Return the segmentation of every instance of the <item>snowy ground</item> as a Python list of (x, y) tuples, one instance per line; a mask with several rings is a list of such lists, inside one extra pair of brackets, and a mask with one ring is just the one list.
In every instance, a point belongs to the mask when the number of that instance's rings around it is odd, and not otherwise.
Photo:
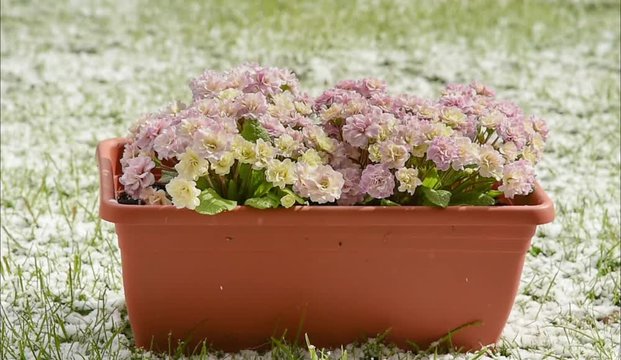
[[(2, 0), (1, 161), (1, 301), (1, 359), (104, 359), (157, 358), (134, 350), (122, 293), (119, 253), (113, 226), (99, 220), (97, 212), (98, 178), (93, 154), (98, 140), (123, 135), (136, 116), (176, 98), (187, 99), (186, 80), (206, 68), (224, 69), (244, 61), (294, 68), (307, 88), (316, 90), (341, 79), (370, 75), (386, 79), (395, 91), (410, 91), (432, 96), (446, 82), (466, 82), (477, 79), (496, 88), (500, 96), (513, 99), (526, 108), (548, 119), (552, 134), (544, 162), (537, 168), (541, 182), (557, 204), (557, 221), (539, 229), (524, 269), (521, 289), (501, 342), (496, 347), (469, 354), (443, 354), (437, 358), (537, 358), (614, 359), (620, 354), (620, 154), (620, 26), (618, 1), (571, 2), (565, 1), (471, 1), (466, 5), (441, 1), (359, 1), (346, 7), (327, 0), (308, 2), (212, 2), (122, 1), (46, 2)], [(349, 357), (425, 358), (434, 354), (404, 353), (370, 344), (347, 347)], [(265, 357), (286, 358), (292, 347), (277, 344)], [(257, 358), (257, 353), (245, 352), (228, 357)]]

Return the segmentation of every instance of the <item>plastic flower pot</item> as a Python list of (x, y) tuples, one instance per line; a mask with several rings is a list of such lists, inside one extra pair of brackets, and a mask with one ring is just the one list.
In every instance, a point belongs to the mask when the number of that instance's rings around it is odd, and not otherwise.
[(324, 347), (334, 347), (390, 330), (388, 339), (405, 349), (411, 341), (423, 346), (466, 324), (471, 324), (452, 334), (452, 345), (463, 350), (475, 349), (497, 341), (507, 320), (517, 292), (524, 261), (537, 225), (553, 221), (554, 205), (539, 185), (531, 195), (517, 199), (510, 205), (487, 207), (451, 207), (444, 209), (419, 206), (386, 207), (310, 206), (287, 209), (257, 210), (241, 206), (230, 212), (209, 216), (170, 206), (125, 205), (118, 203), (120, 163), (124, 139), (111, 139), (100, 143), (98, 149), (100, 176), (100, 216), (115, 224), (121, 253), (124, 288), (129, 317), (137, 346), (160, 351), (182, 339), (191, 347), (204, 341), (226, 351), (262, 347), (272, 336), (281, 337), (285, 331), (290, 340), (307, 333), (313, 344)]

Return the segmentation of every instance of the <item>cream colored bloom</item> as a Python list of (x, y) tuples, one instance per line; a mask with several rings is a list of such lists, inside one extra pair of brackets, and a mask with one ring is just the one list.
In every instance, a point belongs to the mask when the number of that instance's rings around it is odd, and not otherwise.
[(376, 163), (381, 161), (382, 157), (381, 148), (379, 144), (376, 143), (374, 144), (369, 145), (368, 150), (368, 156), (371, 161)]
[(480, 120), (481, 125), (489, 129), (494, 129), (500, 122), (504, 118), (503, 114), (498, 111), (499, 110), (495, 110), (481, 117)]
[(443, 136), (447, 136), (447, 137), (451, 136), (454, 132), (455, 131), (451, 128), (442, 123), (434, 123), (431, 132), (427, 135), (429, 140), (431, 140), (436, 137)]
[(400, 168), (404, 166), (406, 162), (410, 157), (410, 155), (406, 146), (397, 144), (391, 141), (381, 143), (380, 147), (381, 157), (381, 162), (390, 168)]
[(276, 154), (275, 148), (269, 143), (261, 139), (257, 139), (255, 146), (255, 151), (256, 157), (255, 161), (253, 165), (253, 169), (257, 169), (256, 170), (265, 168), (269, 160), (273, 159)]
[(481, 176), (494, 178), (498, 180), (502, 178), (503, 170), (503, 165), (505, 161), (501, 154), (497, 151), (489, 144), (486, 144), (481, 146), (478, 165), (479, 165), (479, 172)]
[(310, 105), (300, 101), (296, 101), (295, 103), (294, 101), (294, 106), (297, 112), (303, 115), (308, 115), (312, 113), (312, 109)]
[(240, 136), (236, 136), (233, 141), (231, 148), (234, 155), (236, 159), (245, 164), (254, 164), (256, 160), (255, 145), (251, 142), (246, 140)]
[(545, 140), (543, 138), (539, 133), (535, 133), (531, 141), (532, 148), (539, 152), (542, 152), (544, 149), (545, 144)]
[(166, 190), (171, 197), (174, 205), (178, 208), (187, 208), (193, 210), (200, 204), (199, 196), (201, 192), (196, 186), (195, 182), (191, 180), (188, 180), (182, 177), (176, 177), (169, 182), (166, 186)]
[(279, 155), (286, 157), (292, 157), (298, 150), (301, 144), (295, 141), (291, 135), (287, 134), (284, 134), (274, 140), (274, 144), (277, 150)]
[(318, 166), (323, 164), (323, 161), (321, 155), (314, 149), (308, 149), (308, 150), (304, 152), (300, 158), (298, 160), (299, 162), (304, 163), (310, 166)]
[(422, 118), (433, 120), (436, 120), (438, 116), (438, 111), (435, 107), (428, 105), (421, 105), (418, 109), (418, 116)]
[(418, 177), (418, 169), (410, 168), (401, 168), (395, 173), (395, 177), (396, 177), (400, 184), (398, 190), (402, 192), (407, 192), (413, 195), (417, 187), (423, 183)]
[(286, 208), (289, 208), (296, 204), (296, 197), (291, 194), (285, 194), (280, 200), (281, 205)]
[(272, 184), (281, 188), (285, 188), (286, 185), (290, 185), (294, 183), (296, 179), (295, 165), (290, 159), (286, 159), (282, 161), (275, 159), (273, 159), (267, 162), (267, 168), (265, 172), (265, 176), (267, 181), (271, 182)]
[(503, 143), (498, 150), (502, 153), (506, 160), (510, 162), (515, 160), (518, 156), (519, 152), (515, 143), (513, 142), (505, 142), (507, 143)]
[(192, 149), (187, 149), (185, 153), (180, 156), (180, 161), (175, 165), (175, 169), (176, 169), (180, 176), (189, 180), (195, 180), (199, 177), (204, 175), (208, 172), (209, 168), (209, 162), (198, 154)]
[(423, 144), (417, 146), (413, 146), (410, 152), (413, 157), (424, 157), (427, 151), (429, 145), (427, 143), (423, 143)]
[(324, 122), (328, 122), (339, 118), (343, 118), (343, 109), (341, 105), (339, 104), (332, 104), (330, 107), (321, 113), (321, 118)]
[(453, 128), (459, 127), (465, 123), (467, 119), (466, 115), (457, 107), (448, 107), (450, 108), (445, 108), (441, 110), (440, 116), (443, 121), (448, 125)]
[(268, 105), (268, 113), (275, 117), (281, 117), (289, 115), (295, 111), (295, 107), (293, 101), (287, 93), (280, 93), (282, 94), (277, 94), (272, 97), (273, 104)]
[(458, 153), (458, 157), (452, 162), (452, 168), (456, 170), (462, 170), (466, 166), (478, 163), (479, 153), (479, 146), (466, 137), (459, 137), (455, 139), (455, 144), (457, 148)]
[(353, 100), (346, 104), (343, 109), (344, 115), (343, 117), (345, 118), (352, 115), (359, 114), (363, 112), (367, 105), (368, 104), (364, 101), (360, 100)]
[(322, 133), (321, 134), (317, 134), (313, 140), (318, 148), (323, 151), (330, 153), (331, 153), (335, 150), (336, 146), (335, 144), (335, 140)]
[(237, 89), (233, 88), (223, 90), (218, 94), (218, 98), (222, 100), (230, 100), (234, 99), (243, 93), (243, 92)]
[(522, 156), (525, 160), (529, 161), (531, 164), (535, 164), (539, 161), (541, 156), (541, 152), (536, 149), (535, 149), (533, 145), (529, 145), (523, 149)]
[(216, 174), (221, 175), (225, 175), (229, 174), (231, 168), (235, 161), (235, 158), (232, 152), (226, 152), (217, 160), (211, 162), (212, 168)]
[(304, 163), (298, 163), (297, 168), (298, 179), (294, 185), (295, 192), (302, 196), (320, 204), (333, 202), (340, 198), (342, 189), (344, 184), (344, 179), (342, 174), (336, 171), (329, 165), (310, 166)]

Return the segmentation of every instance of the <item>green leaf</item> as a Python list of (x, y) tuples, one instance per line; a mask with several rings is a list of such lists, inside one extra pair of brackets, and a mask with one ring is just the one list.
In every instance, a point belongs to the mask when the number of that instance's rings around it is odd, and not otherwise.
[(491, 190), (487, 192), (487, 195), (493, 198), (495, 198), (503, 194), (503, 192), (499, 190)]
[(439, 176), (436, 169), (432, 168), (426, 176), (422, 183), (423, 186), (432, 189), (437, 185), (441, 185), (440, 182)]
[(444, 190), (436, 190), (425, 187), (421, 187), (421, 191), (423, 195), (423, 205), (436, 206), (444, 208), (448, 206), (451, 198), (451, 192)]
[(281, 197), (285, 195), (288, 195), (293, 196), (298, 204), (306, 204), (306, 200), (297, 194), (292, 190), (288, 188), (283, 188), (285, 189), (277, 189), (279, 190), (281, 194), (279, 196)]
[(534, 245), (533, 245), (529, 251), (531, 255), (536, 256), (537, 256), (543, 252), (542, 248), (538, 247)]
[(242, 126), (241, 135), (243, 138), (249, 141), (256, 142), (257, 139), (261, 139), (267, 142), (271, 141), (269, 134), (267, 132), (257, 120), (253, 119), (245, 119)]
[(401, 206), (400, 204), (390, 200), (386, 199), (381, 199), (380, 204), (382, 206)]
[(257, 186), (253, 194), (254, 197), (261, 197), (265, 195), (273, 188), (272, 184), (266, 181), (264, 181)]
[(227, 198), (232, 199), (237, 199), (238, 197), (238, 189), (237, 182), (232, 179), (230, 180), (229, 181), (227, 187)]
[(465, 205), (486, 206), (490, 206), (495, 205), (495, 199), (487, 194), (479, 193), (462, 193), (453, 195), (450, 201), (451, 205)]
[(279, 199), (275, 199), (269, 196), (265, 196), (263, 197), (255, 197), (247, 199), (244, 203), (244, 205), (259, 209), (277, 208), (280, 204)]
[[(207, 179), (205, 177), (201, 177), (197, 179), (196, 183), (196, 187), (201, 190), (204, 190), (208, 188), (209, 187), (209, 183)], [(208, 176), (210, 175), (205, 175)]]
[(199, 206), (195, 209), (198, 213), (212, 215), (225, 211), (229, 211), (234, 209), (237, 205), (237, 201), (222, 198), (214, 189), (208, 188), (201, 192), (199, 196), (200, 202)]

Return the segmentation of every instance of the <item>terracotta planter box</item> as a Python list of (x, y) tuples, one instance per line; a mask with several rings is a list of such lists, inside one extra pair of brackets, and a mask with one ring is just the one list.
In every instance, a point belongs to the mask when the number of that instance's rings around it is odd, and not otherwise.
[(464, 349), (474, 349), (497, 341), (509, 315), (518, 287), (524, 260), (537, 225), (553, 221), (553, 203), (539, 186), (533, 194), (517, 200), (515, 205), (488, 207), (451, 207), (444, 209), (425, 207), (299, 207), (290, 209), (258, 210), (243, 207), (215, 216), (207, 216), (169, 206), (143, 206), (118, 204), (115, 198), (119, 191), (120, 162), (123, 139), (111, 139), (100, 143), (98, 149), (100, 173), (100, 216), (115, 224), (121, 251), (124, 288), (130, 321), (137, 346), (159, 350), (168, 350), (169, 339), (190, 341), (191, 346), (205, 339), (217, 348), (229, 351), (260, 347), (272, 336), (281, 336), (286, 329), (290, 338), (306, 333), (316, 346), (334, 347), (390, 330), (389, 340), (406, 348), (408, 339), (424, 346), (466, 323), (480, 322), (479, 326), (468, 326), (453, 336), (453, 344)]

